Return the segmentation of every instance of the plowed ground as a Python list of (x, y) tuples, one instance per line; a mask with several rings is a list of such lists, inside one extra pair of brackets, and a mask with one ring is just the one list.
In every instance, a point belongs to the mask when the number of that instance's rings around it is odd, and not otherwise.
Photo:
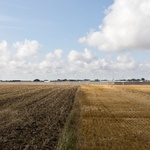
[(47, 86), (41, 85), (43, 86), (31, 85), (0, 85), (0, 150), (30, 150), (36, 149), (38, 150), (45, 149), (52, 150), (56, 149), (58, 141), (59, 136), (62, 130), (65, 123), (67, 117), (72, 107), (74, 101), (74, 97), (77, 89), (77, 87), (73, 86)]
[(78, 98), (80, 105), (80, 116), (79, 121), (77, 149), (82, 150), (150, 150), (150, 86), (81, 86), (81, 89), (79, 93)]

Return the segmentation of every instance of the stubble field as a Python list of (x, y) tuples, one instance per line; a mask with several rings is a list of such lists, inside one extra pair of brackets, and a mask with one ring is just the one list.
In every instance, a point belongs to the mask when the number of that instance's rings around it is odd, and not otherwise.
[(83, 150), (149, 150), (150, 144), (150, 86), (114, 86), (109, 85), (99, 86), (63, 86), (41, 85), (0, 85), (0, 149), (5, 150), (19, 149), (30, 150), (36, 149), (43, 150), (47, 149), (58, 150), (72, 150), (74, 149)]
[(78, 138), (77, 149), (84, 150), (144, 150), (150, 150), (150, 86), (82, 86), (78, 97), (80, 105), (80, 109), (79, 128)]

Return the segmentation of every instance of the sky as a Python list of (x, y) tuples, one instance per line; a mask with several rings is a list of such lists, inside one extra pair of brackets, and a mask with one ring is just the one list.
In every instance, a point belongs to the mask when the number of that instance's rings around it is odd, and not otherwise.
[(109, 0), (105, 1), (99, 0), (47, 0), (43, 1), (31, 0), (22, 1), (18, 0), (0, 0), (0, 80), (33, 80), (37, 78), (42, 80), (69, 79), (110, 79), (122, 79), (141, 78), (150, 79), (150, 0)]

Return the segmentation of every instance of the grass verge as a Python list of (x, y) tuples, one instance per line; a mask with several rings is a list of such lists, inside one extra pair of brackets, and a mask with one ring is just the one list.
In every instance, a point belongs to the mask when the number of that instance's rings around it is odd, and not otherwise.
[(62, 133), (59, 140), (57, 150), (76, 150), (77, 142), (77, 132), (79, 120), (80, 110), (80, 108), (78, 100), (78, 94), (80, 90), (80, 86), (77, 91), (75, 96), (74, 101), (73, 107), (68, 117)]

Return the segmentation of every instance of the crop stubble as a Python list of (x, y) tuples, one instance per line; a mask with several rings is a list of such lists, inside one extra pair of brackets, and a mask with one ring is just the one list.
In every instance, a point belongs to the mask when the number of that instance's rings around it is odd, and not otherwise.
[(56, 149), (59, 137), (65, 123), (67, 117), (72, 107), (74, 101), (74, 97), (77, 89), (77, 87), (73, 86), (52, 86), (22, 85), (1, 85), (0, 88), (0, 149), (4, 150), (13, 149), (47, 149), (52, 150)]
[(81, 90), (78, 96), (81, 111), (79, 121), (78, 142), (77, 149), (82, 150), (113, 150), (144, 150), (149, 150), (150, 146), (150, 90), (149, 86), (81, 86)]
[[(80, 121), (76, 125), (75, 123), (77, 131), (72, 133), (77, 135), (77, 149), (82, 150), (86, 149), (87, 150), (124, 150), (128, 149), (135, 150), (149, 150), (150, 144), (150, 90), (149, 86), (81, 86), (77, 93), (76, 99), (79, 101), (79, 120), (77, 117), (73, 117)], [(56, 149), (59, 137), (62, 131), (68, 115), (73, 105), (77, 87), (73, 86), (65, 86), (23, 85), (1, 85), (0, 88), (0, 149), (27, 149), (25, 150), (34, 149)]]

